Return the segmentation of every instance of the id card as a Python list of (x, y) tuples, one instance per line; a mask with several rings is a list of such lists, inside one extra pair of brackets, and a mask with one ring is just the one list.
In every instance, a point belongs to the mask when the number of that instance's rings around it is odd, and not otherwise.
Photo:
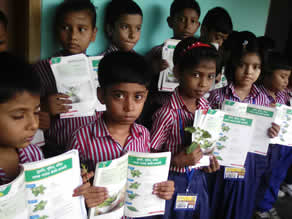
[(244, 179), (245, 173), (245, 168), (235, 168), (225, 167), (224, 178), (225, 179)]
[(188, 193), (178, 193), (176, 199), (175, 206), (174, 210), (187, 211), (191, 211), (195, 210), (196, 206), (197, 199), (197, 195)]

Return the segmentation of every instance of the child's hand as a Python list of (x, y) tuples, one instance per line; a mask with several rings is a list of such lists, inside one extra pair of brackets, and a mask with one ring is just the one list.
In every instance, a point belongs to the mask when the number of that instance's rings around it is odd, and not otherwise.
[(188, 154), (184, 151), (181, 152), (174, 156), (173, 161), (172, 159), (172, 164), (177, 167), (193, 166), (194, 165), (202, 158), (203, 154), (203, 153), (200, 147), (197, 147), (192, 153)]
[(275, 123), (272, 123), (272, 125), (268, 130), (268, 136), (271, 138), (277, 137), (280, 130), (280, 126)]
[(208, 167), (204, 167), (203, 170), (208, 173), (216, 172), (216, 171), (220, 169), (220, 165), (219, 165), (218, 161), (215, 156), (211, 155), (213, 156), (210, 156), (210, 165)]
[(58, 93), (59, 94), (54, 94), (49, 96), (48, 99), (49, 110), (50, 114), (54, 116), (61, 113), (65, 113), (69, 111), (72, 107), (65, 104), (70, 104), (73, 102), (67, 98), (69, 98), (69, 96), (64, 94)]
[(42, 129), (49, 129), (50, 127), (50, 116), (48, 112), (40, 112), (39, 115), (39, 128)]
[(166, 60), (162, 59), (161, 58), (160, 65), (160, 70), (159, 68), (160, 72), (168, 68), (169, 66), (168, 62)]
[(157, 195), (160, 198), (166, 200), (170, 200), (172, 197), (175, 190), (174, 181), (170, 180), (167, 181), (155, 184), (153, 190), (153, 194)]

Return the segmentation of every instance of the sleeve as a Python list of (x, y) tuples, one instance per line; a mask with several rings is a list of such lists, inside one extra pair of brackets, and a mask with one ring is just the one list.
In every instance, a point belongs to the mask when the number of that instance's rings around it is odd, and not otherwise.
[(174, 117), (170, 109), (166, 107), (162, 107), (154, 114), (153, 119), (153, 123), (152, 128), (150, 133), (151, 137), (151, 149), (153, 149), (157, 151), (161, 150), (162, 147), (165, 143), (171, 131), (171, 127), (173, 126)]
[(79, 130), (75, 132), (74, 132), (68, 142), (70, 142), (69, 145), (68, 150), (74, 150), (72, 149), (78, 150), (80, 159), (81, 164), (82, 163), (86, 163), (86, 158), (84, 152), (84, 148), (83, 150), (82, 144), (79, 140), (77, 136), (79, 131)]
[(213, 90), (210, 92), (210, 96), (208, 97), (208, 101), (211, 108), (214, 109), (219, 109), (220, 107), (220, 103), (221, 103), (220, 99), (220, 95), (219, 94), (221, 89), (215, 89), (217, 90)]

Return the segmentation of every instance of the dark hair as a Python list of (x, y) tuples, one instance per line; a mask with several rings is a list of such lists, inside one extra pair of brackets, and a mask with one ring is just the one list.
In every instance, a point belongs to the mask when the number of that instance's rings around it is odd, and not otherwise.
[(101, 88), (105, 88), (111, 85), (121, 83), (136, 83), (144, 85), (148, 88), (151, 78), (151, 73), (149, 65), (144, 58), (144, 57), (136, 53), (120, 51), (116, 51), (105, 55), (103, 59), (99, 62), (98, 78)]
[(264, 69), (263, 73), (263, 77), (271, 76), (275, 70), (292, 70), (292, 67), (290, 63), (289, 64), (289, 59), (285, 56), (283, 55), (279, 52), (270, 52), (268, 56), (267, 63)]
[(233, 28), (233, 26), (231, 18), (227, 11), (224, 8), (220, 7), (216, 7), (208, 11), (204, 18), (202, 22), (202, 27), (205, 27), (208, 31), (212, 30), (216, 32), (221, 32), (225, 34), (229, 34), (232, 32)]
[(216, 63), (216, 67), (217, 65), (218, 53), (216, 49), (213, 45), (204, 43), (204, 45), (209, 45), (207, 46), (199, 46), (194, 48), (190, 48), (197, 43), (201, 43), (194, 37), (189, 37), (179, 42), (175, 49), (173, 57), (173, 63), (178, 66), (178, 71), (182, 72), (186, 69), (192, 68), (197, 66), (198, 65), (199, 65), (202, 60), (214, 60)]
[(62, 3), (57, 7), (55, 15), (55, 19), (54, 26), (55, 30), (57, 30), (57, 27), (61, 24), (63, 20), (65, 15), (71, 12), (77, 12), (85, 10), (90, 14), (92, 21), (92, 26), (93, 28), (96, 27), (96, 11), (95, 6), (89, 1), (91, 0), (67, 0)]
[(109, 37), (108, 33), (107, 32), (107, 25), (113, 27), (115, 23), (121, 16), (121, 15), (130, 14), (132, 15), (137, 14), (142, 16), (143, 18), (143, 14), (141, 9), (137, 3), (132, 0), (111, 0), (113, 1), (109, 2), (107, 6), (106, 5), (104, 24), (104, 29), (107, 37)]
[(25, 92), (25, 91), (35, 95), (39, 95), (41, 86), (40, 85), (40, 80), (38, 76), (32, 69), (30, 65), (22, 60), (6, 52), (2, 52), (0, 55), (0, 59), (1, 73), (3, 76), (0, 81), (0, 103), (4, 103), (14, 98), (16, 94)]
[[(234, 82), (235, 78), (235, 72), (242, 59), (245, 55), (254, 53), (255, 54), (260, 58), (261, 62), (261, 70), (265, 66), (264, 51), (259, 47), (256, 36), (252, 33), (248, 31), (244, 31), (240, 32), (236, 32), (231, 34), (229, 38), (229, 43), (228, 45), (233, 47), (228, 48), (226, 49), (230, 52), (225, 68), (225, 74), (228, 81), (229, 82)], [(258, 80), (260, 79), (261, 75), (260, 76)]]
[(200, 7), (197, 1), (193, 0), (174, 0), (172, 4), (171, 3), (170, 12), (170, 16), (173, 17), (180, 12), (188, 8), (193, 9), (198, 13), (198, 17), (200, 17), (201, 11)]
[(4, 25), (5, 29), (7, 29), (8, 24), (8, 20), (5, 14), (3, 14), (5, 13), (0, 10), (0, 23), (1, 21)]

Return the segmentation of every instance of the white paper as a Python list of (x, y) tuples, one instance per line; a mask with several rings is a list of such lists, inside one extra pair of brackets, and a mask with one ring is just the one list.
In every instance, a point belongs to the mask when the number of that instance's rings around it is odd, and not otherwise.
[(44, 144), (45, 146), (45, 141), (44, 134), (43, 130), (40, 129), (39, 128), (34, 136), (32, 141), (30, 142), (33, 144), (39, 147), (43, 146)]
[(180, 41), (181, 40), (170, 39), (168, 40), (166, 40), (162, 49), (162, 59), (166, 60), (168, 62), (169, 66), (168, 68), (160, 72), (160, 74), (158, 84), (158, 90), (161, 91), (173, 91), (179, 84), (177, 80), (174, 75), (173, 70), (173, 54), (176, 46)]
[(124, 215), (130, 217), (141, 217), (162, 214), (164, 214), (165, 208), (165, 201), (152, 194), (154, 184), (167, 180), (168, 176), (171, 152), (155, 153), (147, 153), (127, 152), (129, 153), (117, 159), (110, 161), (102, 162), (97, 165), (95, 173), (94, 185), (106, 187), (109, 192), (109, 199), (95, 208), (90, 209), (90, 219), (101, 218), (115, 218), (119, 219)]

